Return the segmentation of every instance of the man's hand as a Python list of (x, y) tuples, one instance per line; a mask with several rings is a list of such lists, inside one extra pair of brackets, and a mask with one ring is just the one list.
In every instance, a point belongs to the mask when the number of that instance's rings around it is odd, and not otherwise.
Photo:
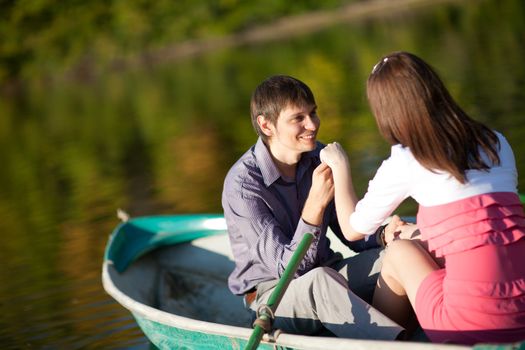
[(318, 206), (326, 207), (334, 197), (334, 184), (332, 176), (332, 172), (329, 166), (323, 163), (321, 163), (314, 171), (312, 177), (312, 185), (310, 189), (308, 199), (313, 198)]
[(312, 177), (312, 185), (310, 189), (308, 197), (303, 208), (302, 217), (304, 221), (312, 225), (318, 226), (321, 225), (323, 219), (324, 211), (327, 206), (334, 197), (334, 186), (331, 169), (327, 164), (321, 163), (314, 171)]

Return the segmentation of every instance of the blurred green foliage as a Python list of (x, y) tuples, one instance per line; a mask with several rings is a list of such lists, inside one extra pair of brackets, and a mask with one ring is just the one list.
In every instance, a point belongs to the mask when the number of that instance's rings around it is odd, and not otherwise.
[[(132, 70), (107, 69), (89, 79), (67, 79), (54, 82), (28, 76), (24, 88), (14, 95), (6, 94), (0, 100), (0, 159), (5, 168), (0, 174), (0, 190), (11, 211), (32, 213), (25, 222), (35, 227), (49, 227), (38, 221), (59, 222), (72, 217), (94, 220), (111, 214), (116, 206), (130, 207), (141, 213), (189, 211), (221, 211), (219, 196), (224, 175), (231, 164), (255, 139), (249, 118), (248, 103), (253, 88), (270, 74), (284, 73), (296, 76), (308, 83), (316, 95), (322, 120), (320, 139), (326, 141), (341, 140), (350, 153), (356, 168), (356, 182), (360, 193), (389, 148), (379, 137), (365, 101), (364, 84), (371, 67), (383, 53), (400, 49), (416, 52), (437, 67), (454, 95), (477, 118), (509, 133), (509, 138), (519, 140), (524, 129), (522, 119), (525, 70), (521, 62), (525, 55), (522, 43), (524, 3), (508, 0), (495, 5), (494, 1), (444, 6), (345, 24), (303, 37), (237, 48), (219, 50), (204, 56)], [(233, 22), (234, 15), (250, 11), (247, 5), (234, 2), (177, 2), (177, 12), (169, 12), (170, 3), (116, 2), (101, 3), (93, 2), (51, 6), (46, 1), (5, 4), (9, 20), (21, 23), (26, 20), (36, 27), (44, 23), (69, 23), (49, 36), (47, 26), (33, 36), (44, 46), (45, 39), (51, 49), (28, 46), (35, 59), (15, 64), (40, 69), (37, 63), (46, 52), (57, 52), (55, 44), (63, 40), (76, 43), (62, 46), (65, 51), (78, 44), (77, 54), (56, 55), (56, 72), (63, 72), (58, 61), (67, 61), (97, 47), (66, 37), (80, 31), (82, 38), (109, 37), (118, 52), (137, 50), (176, 36), (166, 34), (174, 21), (159, 22), (160, 14), (191, 18), (195, 24), (177, 32), (192, 36), (217, 34), (209, 26), (238, 29), (255, 21), (245, 16)], [(268, 7), (281, 14), (301, 12), (316, 7), (312, 2), (286, 6), (270, 2)], [(161, 28), (154, 41), (150, 23), (140, 30), (138, 15)], [(254, 4), (251, 15), (269, 21), (271, 16), (260, 15), (265, 12)], [(14, 31), (29, 40), (29, 26)], [(84, 8), (78, 15), (68, 15), (68, 8)], [(190, 27), (208, 28), (206, 34), (190, 31)], [(109, 59), (113, 56), (101, 52), (95, 56)], [(134, 30), (144, 33), (135, 37), (127, 32)], [(327, 2), (324, 6), (335, 6), (337, 2)], [(128, 40), (136, 43), (130, 46), (123, 44)], [(199, 171), (198, 163), (207, 164)]]
[(353, 0), (300, 1), (260, 0), (243, 1), (237, 0), (182, 0), (172, 1), (164, 0), (152, 1), (140, 0), (76, 1), (25, 0), (21, 1), (0, 1), (0, 78), (0, 82), (14, 78), (29, 79), (36, 74), (44, 73), (51, 75), (57, 70), (66, 69), (81, 62), (88, 65), (101, 65), (111, 62), (114, 58), (147, 51), (156, 47), (192, 39), (211, 38), (251, 28), (255, 26), (268, 23), (284, 16), (299, 14), (314, 10), (331, 9)]

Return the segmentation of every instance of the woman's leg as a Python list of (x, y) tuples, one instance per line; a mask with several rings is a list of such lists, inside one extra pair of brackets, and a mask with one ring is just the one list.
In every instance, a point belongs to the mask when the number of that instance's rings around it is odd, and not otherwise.
[(386, 250), (380, 277), (379, 277), (373, 300), (373, 306), (399, 324), (410, 329), (409, 325), (413, 307), (415, 307), (415, 300), (417, 291), (423, 280), (432, 272), (440, 268), (427, 251), (416, 242), (407, 240), (397, 240), (390, 243)]

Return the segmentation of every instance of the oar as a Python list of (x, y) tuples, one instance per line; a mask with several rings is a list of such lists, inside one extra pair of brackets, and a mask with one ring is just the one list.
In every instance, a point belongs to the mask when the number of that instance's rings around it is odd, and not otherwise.
[(248, 342), (245, 348), (247, 350), (253, 350), (257, 348), (264, 334), (266, 328), (270, 328), (270, 327), (274, 312), (277, 308), (289, 284), (293, 278), (298, 267), (309, 247), (314, 237), (312, 233), (306, 233), (299, 244), (292, 256), (289, 263), (267, 302), (266, 307), (261, 308), (258, 317), (254, 323), (254, 329)]

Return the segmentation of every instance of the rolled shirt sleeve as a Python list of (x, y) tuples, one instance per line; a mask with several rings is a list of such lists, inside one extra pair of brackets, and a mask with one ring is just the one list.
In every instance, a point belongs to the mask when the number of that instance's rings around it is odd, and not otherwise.
[[(265, 195), (256, 190), (250, 190), (243, 186), (234, 186), (223, 194), (224, 214), (227, 222), (232, 250), (235, 257), (236, 267), (230, 277), (230, 289), (236, 294), (240, 294), (254, 287), (262, 281), (280, 278), (297, 246), (307, 232), (314, 234), (314, 239), (298, 268), (297, 275), (301, 275), (313, 268), (317, 263), (317, 250), (320, 234), (320, 228), (309, 224), (300, 219), (292, 236), (278, 219), (268, 205), (268, 201), (272, 200), (271, 196)], [(278, 210), (275, 204), (271, 208)]]

